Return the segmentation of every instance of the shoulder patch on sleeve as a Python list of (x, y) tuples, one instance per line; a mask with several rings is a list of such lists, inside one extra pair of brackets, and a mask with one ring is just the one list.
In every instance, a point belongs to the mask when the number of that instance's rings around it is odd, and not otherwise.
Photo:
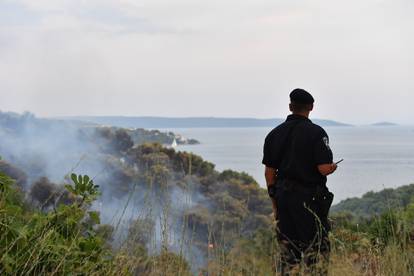
[(327, 136), (324, 136), (322, 139), (327, 148), (330, 150), (329, 139)]

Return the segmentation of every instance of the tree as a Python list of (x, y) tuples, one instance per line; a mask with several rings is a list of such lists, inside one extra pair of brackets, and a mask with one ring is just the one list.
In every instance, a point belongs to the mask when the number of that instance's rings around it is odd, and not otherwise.
[(115, 150), (119, 152), (125, 152), (129, 149), (133, 147), (134, 143), (131, 138), (128, 134), (124, 129), (119, 129), (115, 131), (115, 134), (112, 144)]

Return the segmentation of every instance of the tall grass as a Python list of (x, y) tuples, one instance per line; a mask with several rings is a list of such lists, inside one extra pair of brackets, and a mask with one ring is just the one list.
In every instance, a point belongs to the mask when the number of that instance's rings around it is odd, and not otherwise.
[[(177, 234), (171, 223), (172, 209), (170, 204), (176, 204), (167, 199), (170, 192), (166, 177), (161, 183), (161, 189), (155, 189), (153, 180), (148, 182), (148, 193), (145, 199), (145, 210), (141, 210), (140, 218), (153, 217), (155, 208), (161, 208), (159, 219), (160, 233), (149, 226), (139, 225), (140, 231), (131, 233), (117, 249), (112, 248), (106, 238), (97, 231), (99, 224), (98, 214), (88, 211), (88, 202), (94, 199), (94, 191), (78, 190), (74, 185), (72, 192), (83, 200), (75, 200), (70, 206), (63, 205), (48, 213), (43, 213), (27, 206), (19, 191), (13, 186), (13, 182), (7, 176), (0, 174), (0, 275), (195, 275), (276, 275), (275, 270), (279, 263), (279, 250), (273, 229), (258, 229), (254, 235), (247, 236), (237, 227), (229, 231), (225, 221), (210, 221), (204, 243), (195, 238), (198, 229), (191, 228), (186, 214), (182, 214), (181, 232)], [(385, 214), (356, 227), (352, 221), (342, 225), (335, 225), (330, 236), (332, 247), (329, 269), (330, 275), (414, 275), (414, 259), (413, 228), (414, 208), (411, 204), (407, 209), (402, 211), (390, 210)], [(204, 264), (200, 265), (200, 256), (199, 252), (203, 252)], [(143, 230), (146, 240), (138, 239), (135, 235), (142, 235)], [(298, 275), (306, 275), (303, 269), (298, 269)], [(158, 198), (158, 202), (153, 202), (153, 192)], [(125, 214), (124, 210), (128, 206), (122, 206), (121, 217)], [(77, 178), (79, 180), (88, 182), (90, 178)], [(223, 202), (222, 211), (226, 211), (227, 205)], [(116, 221), (114, 226), (115, 230), (120, 223)], [(186, 199), (191, 202), (191, 195)], [(131, 204), (129, 199), (125, 204)], [(173, 240), (179, 244), (172, 244)]]

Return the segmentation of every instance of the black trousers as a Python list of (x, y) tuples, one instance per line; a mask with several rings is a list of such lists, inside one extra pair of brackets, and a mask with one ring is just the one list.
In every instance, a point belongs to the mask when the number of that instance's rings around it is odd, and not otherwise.
[[(277, 210), (277, 235), (281, 250), (281, 266), (280, 268), (282, 275), (290, 275), (289, 270), (300, 263), (304, 263), (307, 269), (310, 274), (327, 275), (327, 266), (329, 259), (330, 245), (328, 235), (330, 228), (327, 216), (327, 212), (323, 210), (320, 202), (316, 199), (314, 194), (296, 191), (285, 187), (277, 188), (276, 194)], [(320, 267), (315, 267), (317, 263)]]

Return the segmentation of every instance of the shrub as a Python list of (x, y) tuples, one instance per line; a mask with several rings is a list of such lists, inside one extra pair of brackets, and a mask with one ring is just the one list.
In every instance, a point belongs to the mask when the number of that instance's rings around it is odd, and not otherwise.
[[(111, 253), (105, 245), (104, 239), (95, 231), (93, 226), (99, 223), (99, 213), (88, 211), (88, 205), (99, 195), (97, 186), (86, 176), (71, 175), (74, 185), (65, 185), (71, 192), (82, 200), (69, 205), (61, 205), (54, 211), (47, 214), (23, 208), (24, 204), (22, 197), (16, 197), (17, 191), (11, 179), (3, 174), (0, 174), (0, 185), (1, 189), (0, 202), (0, 274), (5, 275), (82, 274), (100, 275), (109, 273), (112, 268), (112, 260)], [(85, 223), (92, 220), (94, 223)]]

